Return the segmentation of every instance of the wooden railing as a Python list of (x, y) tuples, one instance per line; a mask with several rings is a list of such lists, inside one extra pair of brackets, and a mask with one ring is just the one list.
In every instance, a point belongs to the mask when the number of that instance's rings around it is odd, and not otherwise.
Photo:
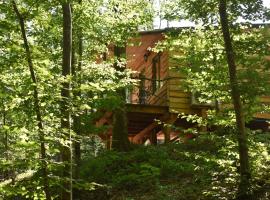
[(126, 101), (127, 103), (136, 104), (156, 104), (151, 101), (152, 100), (155, 98), (166, 98), (166, 94), (160, 94), (160, 90), (164, 90), (165, 84), (166, 86), (167, 79), (162, 80), (152, 79), (140, 76), (138, 79), (138, 84), (131, 89), (133, 90), (127, 90), (126, 93)]

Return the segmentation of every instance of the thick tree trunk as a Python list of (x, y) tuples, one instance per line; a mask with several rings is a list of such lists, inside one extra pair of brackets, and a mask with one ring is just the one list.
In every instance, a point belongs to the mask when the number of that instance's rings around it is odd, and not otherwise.
[(231, 89), (231, 93), (235, 112), (236, 116), (236, 120), (238, 132), (239, 155), (240, 157), (240, 179), (238, 199), (243, 200), (248, 198), (249, 189), (250, 185), (250, 180), (249, 159), (248, 154), (247, 137), (245, 129), (245, 123), (242, 105), (237, 79), (237, 74), (232, 41), (230, 34), (228, 22), (228, 18), (226, 9), (227, 5), (226, 4), (226, 0), (220, 0), (219, 11), (221, 23), (226, 52), (229, 71)]
[[(62, 75), (65, 79), (62, 85), (61, 94), (62, 99), (61, 104), (61, 126), (63, 133), (63, 138), (65, 141), (70, 140), (71, 143), (70, 132), (70, 108), (69, 104), (70, 98), (70, 90), (71, 88), (69, 78), (67, 77), (71, 75), (71, 68), (72, 46), (72, 21), (71, 6), (69, 2), (62, 3), (63, 19), (63, 54), (62, 71)], [(68, 200), (72, 199), (72, 169), (71, 156), (72, 146), (71, 144), (68, 146), (63, 144), (61, 151), (62, 160), (64, 164), (63, 175), (64, 181), (63, 183), (62, 200)]]
[[(130, 148), (130, 143), (128, 137), (127, 117), (126, 111), (125, 100), (125, 91), (126, 90), (122, 89), (118, 91), (119, 97), (121, 98), (121, 102), (119, 108), (118, 108), (114, 111), (113, 118), (113, 122), (112, 141), (112, 149), (119, 151), (128, 151)], [(120, 59), (122, 53), (126, 53), (122, 51), (126, 49), (115, 46), (114, 49), (114, 56), (118, 59)], [(115, 68), (120, 71), (124, 70), (118, 66), (116, 62), (115, 64)]]
[(112, 149), (119, 151), (126, 151), (130, 150), (130, 143), (128, 139), (128, 132), (126, 111), (125, 104), (123, 103), (120, 104), (122, 105), (118, 108), (114, 110), (113, 119), (112, 141)]
[(47, 200), (50, 200), (51, 198), (49, 186), (48, 173), (46, 159), (46, 153), (45, 142), (44, 133), (43, 122), (41, 114), (40, 103), (39, 95), (37, 85), (37, 81), (36, 76), (33, 65), (31, 53), (28, 42), (25, 29), (25, 24), (24, 19), (19, 11), (15, 2), (16, 1), (12, 1), (13, 9), (16, 14), (19, 21), (20, 25), (21, 32), (24, 43), (24, 47), (28, 64), (28, 66), (33, 84), (33, 90), (34, 108), (38, 125), (39, 136), (40, 144), (41, 165), (41, 169), (43, 177), (43, 184), (45, 195)]

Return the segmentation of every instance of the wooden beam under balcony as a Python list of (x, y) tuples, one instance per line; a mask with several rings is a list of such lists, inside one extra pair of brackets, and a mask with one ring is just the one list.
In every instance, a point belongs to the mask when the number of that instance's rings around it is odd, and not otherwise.
[(258, 113), (254, 115), (255, 118), (266, 119), (268, 119), (269, 121), (270, 117), (270, 113)]
[(168, 106), (159, 106), (155, 105), (139, 104), (126, 104), (128, 114), (129, 113), (138, 113), (155, 114), (163, 114), (167, 113), (169, 109)]

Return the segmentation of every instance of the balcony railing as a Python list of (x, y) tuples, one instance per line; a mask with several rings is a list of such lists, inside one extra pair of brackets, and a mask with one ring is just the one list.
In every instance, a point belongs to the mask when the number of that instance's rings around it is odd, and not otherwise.
[(139, 77), (138, 80), (138, 84), (131, 89), (133, 90), (126, 90), (126, 101), (127, 103), (136, 104), (149, 104), (149, 99), (154, 96), (156, 95), (156, 94), (159, 90), (165, 83), (166, 79), (162, 80), (152, 79), (144, 77)]

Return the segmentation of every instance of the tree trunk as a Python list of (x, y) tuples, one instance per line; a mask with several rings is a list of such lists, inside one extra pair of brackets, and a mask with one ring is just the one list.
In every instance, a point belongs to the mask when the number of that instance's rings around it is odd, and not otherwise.
[[(74, 116), (74, 123), (73, 128), (74, 126), (74, 131), (78, 137), (74, 145), (75, 151), (75, 162), (76, 166), (75, 173), (75, 178), (79, 178), (79, 171), (81, 159), (80, 142), (79, 143), (80, 138), (78, 138), (82, 135), (81, 132), (81, 123), (80, 114), (76, 114), (78, 115)], [(81, 92), (80, 88), (81, 82), (81, 74), (82, 56), (82, 51), (83, 53), (82, 46), (83, 41), (82, 43), (81, 29), (79, 34), (78, 49), (78, 60), (77, 69), (75, 69), (74, 74), (76, 82), (76, 85), (74, 93), (74, 98), (80, 98), (81, 96)]]
[(72, 21), (71, 6), (69, 2), (62, 3), (63, 19), (63, 52), (62, 71), (62, 75), (65, 79), (62, 84), (61, 95), (62, 99), (61, 104), (61, 126), (63, 133), (63, 137), (64, 141), (69, 140), (70, 144), (69, 145), (62, 145), (61, 152), (62, 160), (64, 164), (63, 175), (64, 180), (63, 183), (62, 200), (67, 200), (72, 199), (72, 166), (71, 159), (72, 155), (71, 153), (72, 149), (70, 129), (70, 108), (69, 104), (70, 98), (70, 80), (68, 80), (71, 73), (71, 68), (72, 46)]
[(130, 143), (128, 139), (128, 135), (127, 118), (126, 110), (124, 101), (122, 102), (119, 108), (118, 108), (114, 110), (113, 119), (112, 141), (112, 149), (119, 151), (126, 151), (130, 150)]
[(157, 145), (157, 130), (155, 129), (153, 129), (151, 133), (151, 138), (150, 136), (151, 140), (151, 144), (153, 145)]
[[(7, 161), (9, 160), (9, 156), (8, 152), (9, 148), (9, 144), (8, 140), (9, 140), (8, 136), (8, 132), (6, 129), (4, 133), (5, 135), (4, 144), (5, 150), (6, 156), (5, 154), (6, 160)], [(4, 109), (6, 108), (3, 108), (3, 120), (2, 122), (3, 126), (6, 126), (6, 111)], [(3, 104), (4, 106), (4, 103)]]
[(226, 52), (229, 71), (231, 90), (231, 94), (233, 102), (235, 112), (236, 116), (236, 120), (238, 132), (238, 139), (240, 162), (240, 181), (238, 193), (238, 199), (241, 200), (248, 199), (248, 197), (250, 186), (250, 182), (249, 159), (248, 154), (247, 137), (245, 129), (245, 123), (242, 105), (237, 79), (237, 74), (234, 53), (229, 29), (228, 18), (226, 8), (226, 0), (220, 0), (219, 9), (220, 18), (222, 29)]
[[(130, 148), (130, 143), (128, 137), (127, 117), (126, 111), (125, 100), (125, 89), (120, 89), (118, 92), (120, 99), (121, 102), (119, 108), (115, 109), (113, 116), (113, 122), (112, 141), (112, 149), (119, 151), (128, 151)], [(115, 46), (114, 49), (114, 56), (118, 59), (120, 59), (122, 53), (126, 53), (122, 51), (126, 49), (124, 48), (123, 48)], [(121, 68), (117, 65), (116, 61), (115, 66), (116, 70), (122, 71), (125, 70)]]
[(33, 65), (31, 53), (26, 34), (24, 18), (23, 17), (19, 11), (15, 2), (16, 1), (12, 1), (13, 9), (19, 21), (22, 36), (24, 43), (24, 47), (26, 55), (28, 66), (33, 84), (33, 90), (34, 108), (36, 115), (37, 122), (39, 135), (40, 145), (41, 164), (41, 168), (43, 179), (43, 187), (45, 195), (47, 200), (50, 200), (51, 198), (49, 186), (48, 173), (46, 159), (46, 153), (45, 142), (44, 133), (43, 122), (41, 114), (40, 103), (39, 95), (37, 85), (37, 81), (36, 76)]
[[(72, 57), (72, 74), (74, 82), (73, 83), (73, 96), (75, 104), (76, 102), (80, 97), (81, 99), (81, 92), (80, 88), (81, 84), (81, 74), (82, 62), (83, 46), (82, 33), (82, 29), (80, 26), (78, 29), (77, 35), (73, 34)], [(77, 180), (80, 178), (79, 173), (80, 175), (81, 157), (81, 148), (80, 141), (82, 133), (81, 126), (81, 115), (79, 110), (79, 113), (76, 113), (72, 116), (73, 120), (73, 130), (76, 134), (74, 144), (74, 160), (75, 164), (74, 171), (74, 179)], [(73, 192), (73, 198), (76, 199), (80, 199), (80, 192), (79, 190), (75, 188)], [(83, 1), (79, 0), (79, 4), (83, 3), (81, 2)], [(74, 107), (79, 107), (76, 103)]]
[[(8, 163), (9, 160), (9, 135), (7, 130), (4, 130), (4, 146), (5, 158)], [(2, 115), (3, 113), (2, 120), (2, 125), (5, 126), (6, 126), (6, 112), (4, 106), (3, 106)], [(7, 170), (3, 172), (4, 179), (9, 179), (10, 177), (10, 173), (11, 171), (9, 170)], [(5, 104), (4, 101), (2, 101), (2, 105), (6, 105)]]

